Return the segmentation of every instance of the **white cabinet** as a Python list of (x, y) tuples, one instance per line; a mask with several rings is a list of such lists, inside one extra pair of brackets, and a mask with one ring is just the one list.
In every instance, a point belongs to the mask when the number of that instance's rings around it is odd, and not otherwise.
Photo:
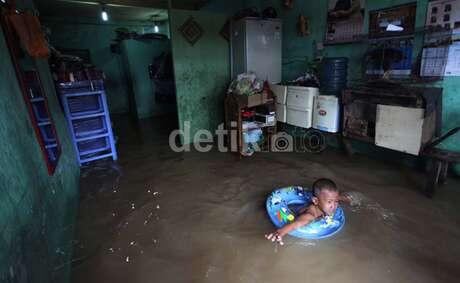
[(327, 95), (318, 95), (315, 100), (313, 114), (313, 128), (327, 132), (333, 133), (337, 133), (339, 130), (340, 113), (339, 108), (339, 99), (335, 96)]
[(294, 86), (288, 86), (287, 91), (287, 107), (286, 122), (291, 125), (300, 127), (305, 128), (310, 128), (312, 125), (312, 114), (315, 97), (319, 94), (319, 89), (317, 88)]
[(286, 123), (287, 119), (286, 115), (287, 113), (287, 108), (285, 104), (282, 104), (276, 103), (276, 120), (283, 123)]
[(291, 125), (300, 127), (305, 128), (311, 128), (312, 124), (312, 114), (311, 110), (309, 110), (303, 111), (290, 108), (288, 108), (287, 111), (287, 123)]
[(281, 85), (272, 84), (271, 83), (270, 88), (273, 92), (276, 98), (276, 103), (279, 104), (286, 104), (287, 100), (287, 86)]
[(310, 114), (313, 107), (314, 99), (319, 93), (319, 89), (317, 88), (306, 87), (294, 86), (288, 86), (287, 91), (287, 104), (288, 108), (292, 109), (301, 110), (310, 110)]

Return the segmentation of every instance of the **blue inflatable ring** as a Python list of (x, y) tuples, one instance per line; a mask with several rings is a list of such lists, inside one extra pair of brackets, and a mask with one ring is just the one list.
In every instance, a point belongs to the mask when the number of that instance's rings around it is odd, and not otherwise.
[[(306, 191), (301, 187), (297, 186), (290, 187), (282, 188), (273, 191), (267, 199), (266, 204), (267, 212), (271, 220), (276, 227), (280, 228), (294, 221), (297, 214), (296, 208), (294, 207), (300, 208), (311, 203), (312, 197), (312, 192)], [(301, 238), (310, 239), (320, 239), (332, 236), (340, 231), (343, 227), (345, 223), (345, 216), (342, 208), (338, 207), (333, 217), (326, 217), (299, 228), (290, 232), (289, 235)]]

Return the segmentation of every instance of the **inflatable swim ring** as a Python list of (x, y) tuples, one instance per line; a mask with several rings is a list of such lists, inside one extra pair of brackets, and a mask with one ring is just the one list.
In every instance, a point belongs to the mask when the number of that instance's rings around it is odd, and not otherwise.
[[(281, 188), (273, 191), (267, 199), (266, 204), (267, 212), (271, 220), (276, 227), (280, 228), (294, 221), (297, 215), (299, 209), (311, 203), (313, 195), (311, 191), (305, 191), (302, 187), (296, 186)], [(339, 206), (333, 216), (326, 217), (292, 231), (288, 234), (293, 236), (308, 239), (320, 239), (332, 236), (341, 230), (345, 223), (345, 216), (342, 208)]]

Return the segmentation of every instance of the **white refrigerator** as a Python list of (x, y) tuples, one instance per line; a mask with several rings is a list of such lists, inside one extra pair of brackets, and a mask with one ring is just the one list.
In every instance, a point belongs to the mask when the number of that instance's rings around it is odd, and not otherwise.
[(267, 80), (271, 83), (281, 83), (282, 53), (282, 22), (278, 19), (270, 19), (264, 20), (257, 18), (244, 18), (231, 24), (231, 38), (230, 42), (231, 48), (231, 71), (233, 80), (238, 74), (252, 72), (256, 74), (258, 79)]

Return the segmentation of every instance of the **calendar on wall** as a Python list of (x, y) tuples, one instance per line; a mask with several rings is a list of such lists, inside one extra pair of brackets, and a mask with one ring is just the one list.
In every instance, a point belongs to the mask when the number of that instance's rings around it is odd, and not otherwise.
[(429, 2), (427, 9), (426, 25), (426, 31), (424, 37), (424, 47), (422, 53), (420, 75), (423, 77), (433, 77), (456, 76), (460, 76), (460, 0), (434, 0)]
[(359, 40), (363, 33), (364, 19), (365, 12), (364, 10), (365, 0), (329, 0), (328, 5), (327, 26), (325, 43), (328, 44), (352, 42), (353, 41)]
[(426, 21), (426, 27), (442, 27), (448, 29), (460, 29), (460, 0), (435, 0), (429, 2)]

